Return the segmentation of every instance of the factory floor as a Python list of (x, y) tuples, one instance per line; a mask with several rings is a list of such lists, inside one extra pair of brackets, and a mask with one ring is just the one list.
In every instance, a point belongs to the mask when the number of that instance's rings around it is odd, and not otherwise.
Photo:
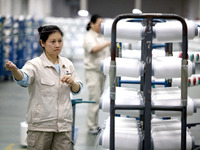
[[(0, 83), (0, 150), (26, 150), (26, 147), (22, 147), (20, 144), (20, 122), (25, 121), (25, 115), (28, 102), (28, 94), (27, 89), (19, 86), (13, 81), (9, 80), (7, 81), (1, 80)], [(78, 133), (75, 145), (73, 150), (103, 150), (103, 148), (98, 145), (98, 140), (99, 136), (91, 135), (87, 134), (88, 130), (86, 122), (87, 106), (89, 105), (86, 103), (76, 104), (75, 126), (78, 128)], [(80, 77), (85, 85), (84, 72), (84, 67), (82, 61), (77, 61), (79, 62), (74, 62), (75, 67)], [(200, 86), (195, 86), (197, 87), (192, 87), (188, 88), (188, 95), (192, 98), (200, 98)], [(195, 144), (200, 146), (200, 126), (196, 126), (191, 129), (192, 135), (195, 139)], [(193, 123), (200, 122), (200, 110), (196, 110), (198, 111), (194, 115), (187, 118), (188, 123)], [(83, 89), (81, 94), (72, 98), (81, 98), (85, 101), (89, 100), (88, 99), (88, 91), (86, 85), (83, 88)], [(99, 125), (103, 127), (104, 120), (108, 117), (109, 113), (105, 113), (100, 110), (99, 121)], [(106, 85), (108, 87), (108, 79)], [(197, 71), (199, 70), (197, 66)]]

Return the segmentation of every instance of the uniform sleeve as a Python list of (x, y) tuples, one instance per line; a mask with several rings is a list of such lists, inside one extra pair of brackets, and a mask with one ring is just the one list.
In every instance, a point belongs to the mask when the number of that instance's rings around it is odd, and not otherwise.
[(75, 93), (71, 91), (73, 95), (74, 94), (79, 94), (81, 92), (83, 85), (83, 84), (78, 75), (73, 65), (73, 64), (70, 66), (72, 77), (76, 83), (77, 82), (80, 86), (80, 88), (78, 92), (76, 93)]
[(27, 74), (21, 70), (20, 70), (23, 74), (23, 79), (19, 81), (17, 80), (13, 77), (13, 78), (17, 83), (19, 85), (23, 87), (27, 87), (29, 84), (29, 78)]
[(21, 70), (25, 73), (26, 73), (29, 78), (29, 82), (28, 80), (29, 84), (30, 84), (34, 81), (35, 75), (36, 70), (33, 64), (29, 61), (28, 62), (27, 61)]
[(73, 95), (76, 95), (80, 93), (82, 89), (83, 86), (81, 82), (80, 81), (76, 82), (80, 85), (80, 87), (79, 91), (75, 93), (76, 92), (71, 91)]

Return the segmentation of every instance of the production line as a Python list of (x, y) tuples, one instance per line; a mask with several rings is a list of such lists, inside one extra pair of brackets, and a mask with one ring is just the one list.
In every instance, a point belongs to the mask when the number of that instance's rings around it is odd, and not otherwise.
[[(0, 150), (52, 150), (56, 149), (61, 150), (200, 150), (200, 27), (200, 0), (196, 1), (181, 0), (177, 1), (145, 0), (110, 1), (64, 0), (57, 1), (49, 0), (0, 0), (0, 32), (1, 36), (0, 43), (0, 133)], [(79, 95), (74, 95), (78, 86), (63, 83), (63, 78), (69, 75), (73, 79), (77, 74), (83, 86), (79, 85)], [(42, 53), (46, 55), (49, 67), (45, 67), (46, 63), (39, 61), (37, 70), (37, 64), (33, 63)], [(21, 75), (20, 70), (28, 88), (24, 88), (25, 84), (20, 87)], [(52, 26), (59, 27), (51, 32), (44, 30)], [(67, 63), (63, 65), (62, 58), (70, 62), (70, 71)], [(64, 133), (69, 133), (66, 138), (58, 138)], [(43, 138), (38, 134), (49, 134)], [(63, 103), (68, 102), (68, 107)], [(45, 40), (43, 35), (48, 36)], [(19, 80), (16, 74), (20, 75)], [(52, 56), (54, 52), (58, 54)], [(75, 74), (71, 69), (75, 69)], [(36, 88), (31, 85), (36, 84)]]
[[(165, 16), (167, 21), (161, 21), (147, 27), (140, 22), (137, 22), (129, 18), (140, 18), (136, 15), (133, 16), (129, 15), (126, 20), (126, 14), (120, 16), (116, 20), (112, 20), (104, 23), (102, 27), (102, 33), (113, 41), (120, 42), (131, 43), (134, 41), (142, 41), (141, 50), (124, 50), (128, 53), (123, 53), (123, 49), (119, 48), (117, 52), (114, 52), (116, 46), (111, 47), (111, 57), (102, 61), (101, 71), (106, 75), (110, 75), (110, 88), (108, 89), (102, 94), (100, 108), (105, 112), (110, 112), (110, 117), (106, 123), (105, 128), (101, 135), (100, 143), (104, 148), (114, 150), (148, 149), (150, 148), (156, 150), (181, 150), (185, 149), (190, 150), (196, 147), (194, 138), (186, 127), (186, 122), (187, 116), (191, 116), (199, 110), (200, 99), (193, 99), (187, 96), (187, 92), (183, 93), (188, 87), (198, 85), (198, 74), (195, 76), (195, 63), (198, 63), (200, 53), (196, 52), (184, 53), (187, 52), (187, 45), (184, 43), (186, 38), (183, 20), (175, 18), (179, 21), (168, 21), (168, 16)], [(171, 56), (166, 56), (164, 52), (153, 51), (152, 46), (151, 40), (156, 43), (167, 42), (165, 43), (182, 42), (182, 52), (176, 52), (171, 54)], [(141, 87), (138, 89), (123, 87), (118, 87), (116, 83), (116, 77), (121, 78), (137, 79)], [(198, 26), (192, 21), (185, 21), (188, 29), (188, 41), (198, 36)], [(120, 118), (128, 116), (129, 119), (137, 118), (136, 124), (128, 130), (127, 128), (119, 127), (118, 126)], [(160, 88), (150, 88), (151, 83), (147, 83), (153, 79), (153, 80), (161, 80), (165, 81), (170, 79), (172, 84), (168, 87)], [(151, 14), (144, 14), (147, 20), (147, 25), (151, 23)], [(155, 17), (162, 18), (159, 14), (155, 14)], [(187, 115), (185, 119), (183, 113), (185, 110)], [(149, 115), (145, 115), (145, 111), (148, 111)], [(116, 117), (115, 114), (119, 114), (120, 117)], [(161, 118), (169, 118), (165, 121)], [(175, 124), (173, 118), (177, 119)], [(187, 58), (187, 63), (183, 61)], [(127, 126), (126, 122), (124, 121), (125, 126)], [(135, 120), (131, 122), (134, 124)], [(172, 123), (167, 123), (172, 121)]]

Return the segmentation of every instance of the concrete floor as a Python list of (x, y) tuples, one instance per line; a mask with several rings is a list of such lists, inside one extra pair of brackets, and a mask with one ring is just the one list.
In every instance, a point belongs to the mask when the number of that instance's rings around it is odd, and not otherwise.
[[(27, 89), (19, 86), (13, 81), (0, 81), (0, 150), (27, 150), (20, 145), (20, 122), (25, 121), (25, 117), (26, 109), (28, 102), (28, 94)], [(87, 132), (86, 117), (88, 103), (76, 104), (76, 127), (78, 127), (78, 135), (76, 143), (74, 147), (75, 150), (102, 150), (102, 146), (98, 146), (98, 140), (99, 136), (90, 135), (89, 136)], [(80, 77), (85, 85), (84, 73), (84, 69), (83, 62), (74, 63), (76, 69)], [(194, 98), (200, 98), (200, 86), (198, 87), (194, 87), (188, 88), (188, 95)], [(195, 138), (195, 143), (200, 145), (200, 127), (198, 126), (191, 129), (192, 134)], [(200, 122), (200, 109), (194, 115), (188, 118), (188, 123)], [(88, 100), (88, 93), (87, 88), (88, 87), (84, 86), (82, 93), (74, 98), (81, 98), (86, 101)], [(99, 125), (102, 126), (104, 121), (108, 116), (110, 114), (105, 113), (100, 110)], [(108, 87), (108, 81), (106, 85)]]

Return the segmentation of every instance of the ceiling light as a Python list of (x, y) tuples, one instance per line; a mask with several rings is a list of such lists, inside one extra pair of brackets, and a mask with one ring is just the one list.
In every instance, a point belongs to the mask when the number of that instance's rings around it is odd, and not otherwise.
[(83, 17), (87, 17), (89, 14), (90, 13), (86, 10), (79, 10), (78, 13), (79, 16)]

